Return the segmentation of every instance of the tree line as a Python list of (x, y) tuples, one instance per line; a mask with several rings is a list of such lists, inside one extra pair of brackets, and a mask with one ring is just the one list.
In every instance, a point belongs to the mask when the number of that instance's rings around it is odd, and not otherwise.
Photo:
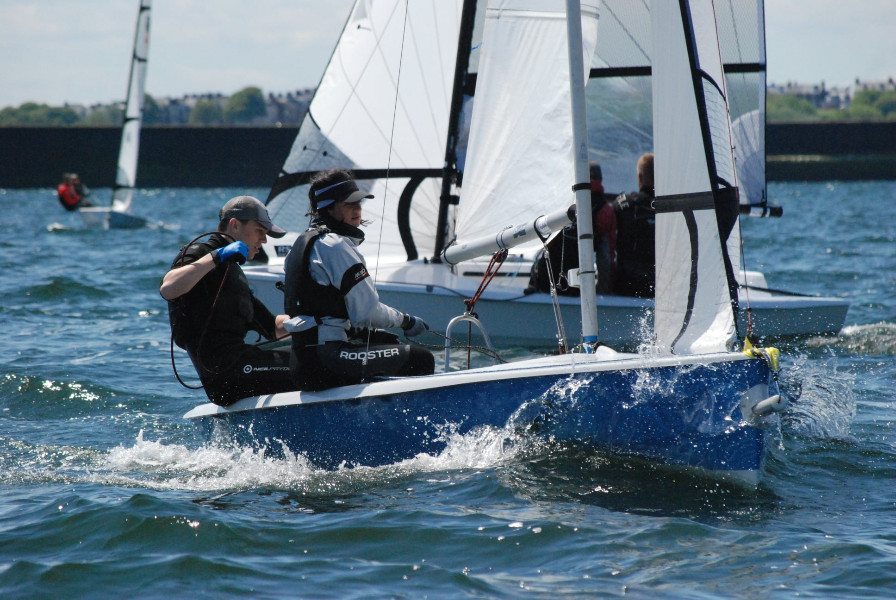
[(808, 100), (792, 94), (771, 94), (767, 96), (766, 106), (768, 122), (820, 122), (843, 121), (860, 122), (896, 120), (896, 91), (861, 90), (855, 93), (850, 106), (846, 108), (819, 108)]
[[(772, 122), (807, 122), (896, 120), (896, 91), (861, 90), (855, 94), (850, 107), (843, 109), (818, 108), (809, 101), (792, 94), (770, 94), (767, 98), (767, 121)], [(119, 126), (123, 120), (123, 105), (110, 105), (97, 107), (91, 110), (83, 117), (71, 107), (56, 107), (27, 101), (20, 106), (0, 109), (0, 126)], [(221, 102), (207, 96), (196, 100), (189, 112), (188, 125), (234, 125), (256, 123), (267, 115), (266, 102), (261, 90), (256, 87), (246, 87)], [(148, 125), (166, 123), (162, 109), (152, 96), (146, 94), (143, 122)]]
[[(51, 106), (34, 102), (27, 102), (17, 107), (7, 107), (0, 110), (0, 126), (118, 126), (122, 124), (124, 116), (124, 104), (96, 106), (88, 110), (85, 116), (69, 106)], [(197, 125), (234, 125), (255, 123), (260, 118), (267, 116), (266, 102), (261, 90), (256, 87), (247, 87), (224, 99), (217, 100), (211, 97), (198, 98), (190, 109), (188, 124)], [(143, 115), (143, 123), (148, 125), (169, 123), (165, 118), (163, 109), (151, 95), (146, 94)]]

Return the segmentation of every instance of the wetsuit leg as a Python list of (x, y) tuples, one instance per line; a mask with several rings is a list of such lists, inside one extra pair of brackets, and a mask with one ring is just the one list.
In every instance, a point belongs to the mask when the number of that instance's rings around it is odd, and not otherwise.
[(348, 385), (371, 381), (379, 377), (392, 376), (428, 375), (434, 372), (434, 356), (427, 350), (406, 344), (397, 344), (361, 345), (348, 342), (331, 342), (325, 344), (307, 347), (303, 353), (295, 353), (294, 369), (302, 374), (296, 379), (306, 389), (322, 389), (343, 385)]
[(206, 393), (211, 401), (222, 406), (227, 406), (246, 397), (296, 390), (290, 370), (290, 352), (282, 350), (263, 350), (249, 345), (246, 350), (232, 366), (224, 372), (204, 382)]

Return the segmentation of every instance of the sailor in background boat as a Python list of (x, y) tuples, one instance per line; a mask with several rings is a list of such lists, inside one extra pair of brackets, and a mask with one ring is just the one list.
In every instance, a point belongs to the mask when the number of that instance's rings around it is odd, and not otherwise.
[(246, 397), (294, 390), (289, 364), (289, 352), (282, 350), (265, 350), (244, 342), (248, 331), (255, 331), (268, 340), (285, 338), (287, 334), (282, 325), (287, 315), (274, 315), (252, 293), (240, 265), (255, 256), (268, 236), (279, 238), (286, 232), (272, 223), (265, 206), (252, 196), (238, 196), (228, 201), (219, 212), (219, 229), (204, 242), (197, 242), (204, 234), (181, 249), (161, 284), (160, 293), (168, 302), (173, 341), (187, 351), (211, 402), (224, 406)]
[(62, 182), (57, 188), (57, 196), (62, 206), (68, 211), (74, 211), (83, 206), (93, 206), (86, 198), (91, 192), (82, 184), (78, 175), (74, 173), (64, 173)]
[[(615, 211), (608, 200), (612, 200), (612, 196), (607, 197), (602, 182), (602, 171), (598, 162), (590, 161), (589, 167), (591, 190), (592, 221), (597, 272), (596, 291), (600, 294), (613, 294), (613, 281), (615, 268), (617, 226)], [(573, 223), (567, 226), (547, 242), (545, 249), (539, 252), (531, 271), (529, 284), (524, 291), (526, 295), (538, 292), (550, 293), (550, 280), (554, 280), (558, 295), (579, 296), (579, 288), (567, 285), (567, 272), (579, 267), (577, 226)], [(548, 277), (549, 264), (552, 277)]]
[(616, 215), (617, 227), (616, 250), (617, 267), (615, 279), (615, 294), (653, 299), (655, 284), (655, 210), (653, 204), (655, 198), (654, 183), (654, 154), (645, 152), (639, 159), (637, 165), (637, 172), (639, 191), (620, 194), (612, 203)]
[(422, 333), (429, 328), (421, 318), (403, 313), (380, 302), (376, 289), (357, 247), (364, 239), (362, 212), (362, 201), (375, 196), (359, 190), (351, 172), (342, 168), (319, 172), (312, 178), (309, 193), (312, 221), (310, 228), (298, 237), (285, 261), (285, 310), (291, 317), (283, 326), (292, 333), (292, 363), (295, 383), (302, 389), (321, 389), (370, 381), (381, 376), (429, 375), (434, 372), (434, 355), (422, 348), (401, 343), (396, 335), (380, 329), (401, 327), (409, 339)]

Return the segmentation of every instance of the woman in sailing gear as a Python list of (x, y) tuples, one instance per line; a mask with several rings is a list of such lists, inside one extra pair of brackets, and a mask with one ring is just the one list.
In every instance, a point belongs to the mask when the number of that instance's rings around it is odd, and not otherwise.
[(639, 191), (620, 195), (613, 201), (617, 219), (617, 266), (615, 290), (619, 295), (653, 298), (655, 283), (655, 219), (656, 215), (653, 203), (655, 198), (654, 181), (653, 154), (648, 153), (641, 156), (637, 164)]
[(173, 341), (187, 351), (210, 400), (224, 407), (244, 397), (294, 390), (289, 365), (289, 353), (282, 350), (264, 350), (243, 341), (251, 329), (267, 339), (277, 339), (288, 335), (281, 325), (287, 315), (274, 316), (252, 293), (247, 280), (239, 265), (254, 257), (268, 236), (281, 238), (286, 232), (273, 225), (263, 204), (252, 196), (239, 196), (228, 201), (220, 211), (218, 231), (205, 242), (193, 243), (181, 249), (161, 284), (160, 293), (168, 302)]
[(398, 343), (398, 336), (379, 329), (401, 327), (409, 338), (429, 329), (424, 321), (381, 303), (363, 257), (356, 248), (364, 239), (361, 201), (374, 196), (359, 190), (350, 170), (335, 169), (321, 172), (313, 177), (309, 191), (312, 220), (311, 227), (297, 239), (285, 262), (285, 311), (290, 317), (283, 325), (292, 335), (293, 372), (296, 384), (303, 389), (321, 389), (370, 381), (378, 377), (433, 374), (434, 360), (432, 353), (418, 347)]

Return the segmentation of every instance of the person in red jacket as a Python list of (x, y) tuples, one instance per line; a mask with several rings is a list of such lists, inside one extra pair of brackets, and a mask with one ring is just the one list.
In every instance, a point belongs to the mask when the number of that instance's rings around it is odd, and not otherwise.
[(65, 209), (69, 211), (73, 211), (83, 206), (91, 206), (90, 202), (85, 198), (89, 193), (82, 184), (78, 175), (73, 173), (64, 173), (62, 182), (57, 188), (57, 194), (60, 202)]

